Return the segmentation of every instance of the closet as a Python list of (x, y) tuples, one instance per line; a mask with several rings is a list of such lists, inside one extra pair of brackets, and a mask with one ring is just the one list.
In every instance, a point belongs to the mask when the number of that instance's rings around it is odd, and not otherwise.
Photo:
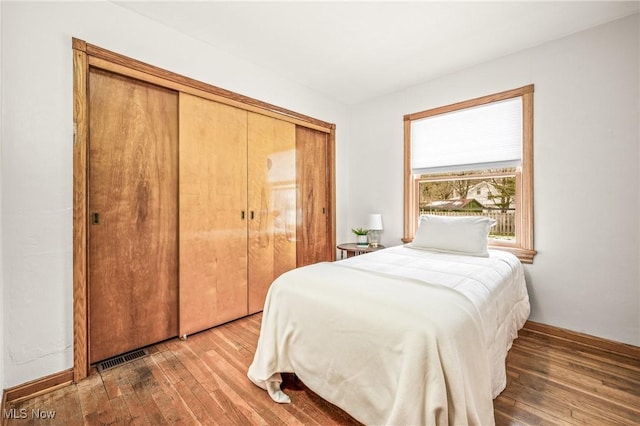
[(274, 279), (293, 268), (335, 258), (333, 166), (335, 126), (174, 74), (74, 39), (74, 335), (74, 366), (77, 370), (76, 380), (84, 377), (90, 364), (176, 336), (185, 336), (262, 310), (267, 292)]
[(296, 267), (296, 129), (294, 124), (190, 95), (181, 93), (180, 98), (180, 303), (180, 335), (186, 335), (262, 310), (265, 297), (271, 282), (281, 274)]

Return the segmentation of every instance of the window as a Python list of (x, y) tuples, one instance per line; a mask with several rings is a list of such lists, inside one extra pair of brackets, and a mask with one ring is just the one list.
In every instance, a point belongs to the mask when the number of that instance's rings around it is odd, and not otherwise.
[(532, 263), (535, 254), (533, 240), (533, 85), (524, 87), (405, 116), (405, 171), (404, 206), (405, 220), (403, 241), (408, 242), (413, 239), (420, 214), (461, 215), (481, 215), (495, 218), (496, 224), (491, 231), (489, 247), (511, 251), (526, 263)]

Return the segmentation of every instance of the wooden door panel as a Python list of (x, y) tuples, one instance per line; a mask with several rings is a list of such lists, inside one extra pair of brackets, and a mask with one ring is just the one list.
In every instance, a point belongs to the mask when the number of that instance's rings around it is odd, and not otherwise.
[(179, 239), (180, 265), (180, 335), (189, 334), (247, 315), (247, 170), (246, 165), (247, 147), (247, 112), (239, 109), (187, 94), (180, 93), (180, 235)]
[(91, 363), (163, 340), (177, 335), (177, 139), (178, 135), (177, 114), (178, 100), (176, 92), (107, 72), (91, 70), (89, 78), (90, 139), (89, 144), (89, 207), (90, 221), (88, 229), (89, 251), (89, 358)]
[(248, 112), (248, 148), (249, 240), (249, 314), (263, 310), (265, 296), (273, 280), (283, 273), (296, 267), (296, 181), (295, 124)]
[(326, 133), (296, 125), (297, 177), (298, 183), (297, 210), (298, 214), (297, 227), (297, 266), (302, 266), (319, 262), (331, 260), (331, 251), (328, 226), (329, 209), (328, 202), (328, 183), (327, 174), (328, 137)]

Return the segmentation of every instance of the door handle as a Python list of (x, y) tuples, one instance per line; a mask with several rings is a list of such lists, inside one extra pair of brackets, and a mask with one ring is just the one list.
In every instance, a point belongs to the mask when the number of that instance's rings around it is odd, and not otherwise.
[(93, 212), (91, 216), (92, 216), (91, 219), (92, 224), (95, 225), (99, 224), (99, 213), (97, 212)]

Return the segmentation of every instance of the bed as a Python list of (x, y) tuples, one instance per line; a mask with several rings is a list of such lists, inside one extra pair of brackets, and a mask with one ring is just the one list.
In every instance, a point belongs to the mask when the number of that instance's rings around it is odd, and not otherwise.
[(365, 424), (494, 424), (492, 400), (506, 387), (505, 357), (517, 333), (528, 317), (530, 309), (522, 265), (516, 257), (504, 251), (488, 250), (480, 256), (448, 250), (440, 250), (418, 244), (394, 247), (339, 261), (321, 263), (293, 270), (280, 276), (271, 286), (265, 302), (259, 340), (253, 362), (248, 371), (249, 380), (266, 390), (275, 402), (288, 403), (290, 398), (280, 390), (281, 373), (294, 373), (310, 389)]

